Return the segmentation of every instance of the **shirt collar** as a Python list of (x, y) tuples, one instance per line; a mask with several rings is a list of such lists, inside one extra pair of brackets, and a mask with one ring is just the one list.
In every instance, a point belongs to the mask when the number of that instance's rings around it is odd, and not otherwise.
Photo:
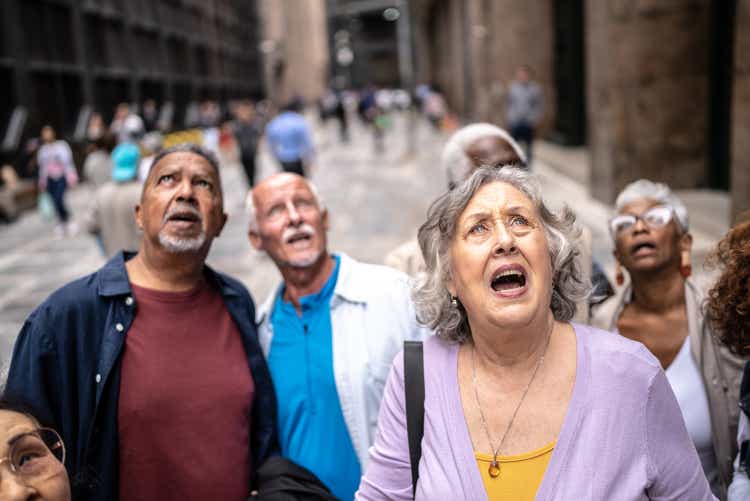
[[(361, 282), (361, 275), (356, 273), (357, 262), (344, 253), (337, 253), (333, 255), (340, 259), (339, 266), (338, 276), (331, 301), (332, 308), (342, 301), (354, 303), (367, 303), (366, 289), (367, 285)], [(283, 282), (272, 292), (257, 312), (257, 320), (258, 324), (262, 324), (268, 316), (272, 313), (273, 307), (277, 297), (283, 293)], [(360, 280), (356, 280), (359, 276)]]
[[(121, 251), (111, 258), (102, 268), (98, 273), (99, 287), (99, 294), (105, 297), (132, 294), (129, 279), (125, 265), (125, 262), (135, 256), (136, 252)], [(218, 273), (208, 266), (204, 264), (204, 271), (209, 282), (215, 285), (220, 293), (223, 297), (234, 296), (240, 296), (240, 291), (228, 280), (222, 274)]]

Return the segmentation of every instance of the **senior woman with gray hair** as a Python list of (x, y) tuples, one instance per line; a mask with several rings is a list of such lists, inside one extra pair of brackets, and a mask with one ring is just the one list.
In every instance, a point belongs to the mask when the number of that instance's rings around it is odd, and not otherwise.
[[(691, 279), (691, 238), (687, 208), (667, 185), (642, 179), (627, 185), (615, 201), (615, 214), (609, 223), (616, 261), (615, 277), (621, 291), (594, 311), (593, 325), (642, 343), (655, 355), (663, 369), (680, 406), (687, 429), (700, 457), (704, 472), (715, 494), (724, 500), (726, 489), (732, 478), (732, 462), (736, 454), (736, 436), (739, 414), (737, 403), (743, 363), (719, 345), (706, 324), (702, 310), (705, 294)], [(626, 283), (623, 267), (630, 279)]]
[[(467, 181), (435, 200), (418, 234), (427, 269), (414, 293), (419, 319), (438, 333), (424, 343), (424, 426), (415, 499), (483, 499), (546, 500), (597, 499), (713, 499), (670, 387), (657, 360), (640, 344), (581, 325), (569, 324), (577, 302), (588, 290), (578, 277), (575, 216), (567, 209), (555, 214), (544, 205), (535, 179), (526, 170), (479, 168)], [(405, 411), (403, 355), (395, 359), (379, 414), (379, 429), (357, 500), (412, 499), (412, 483)]]

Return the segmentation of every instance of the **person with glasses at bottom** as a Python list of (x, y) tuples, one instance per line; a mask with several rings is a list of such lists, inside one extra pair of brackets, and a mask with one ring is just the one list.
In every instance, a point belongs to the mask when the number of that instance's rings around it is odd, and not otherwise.
[(684, 204), (666, 185), (642, 179), (626, 186), (616, 199), (615, 207), (616, 213), (610, 222), (610, 233), (614, 243), (615, 279), (619, 292), (593, 312), (592, 325), (643, 343), (660, 361), (679, 404), (688, 430), (701, 459), (704, 471), (715, 495), (723, 500), (732, 475), (732, 463), (737, 451), (735, 440), (738, 420), (737, 403), (742, 363), (718, 343), (704, 320), (702, 309), (704, 293), (690, 278), (692, 237), (690, 233), (687, 210)]
[(5, 501), (26, 500), (32, 499), (46, 501), (71, 501), (71, 491), (64, 463), (65, 459), (65, 449), (62, 439), (54, 429), (43, 426), (26, 405), (11, 398), (1, 397), (0, 402), (0, 499)]

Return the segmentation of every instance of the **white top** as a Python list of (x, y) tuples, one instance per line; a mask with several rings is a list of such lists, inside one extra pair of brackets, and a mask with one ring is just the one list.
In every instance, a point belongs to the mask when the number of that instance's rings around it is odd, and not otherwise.
[(714, 492), (719, 482), (716, 458), (712, 441), (711, 421), (708, 398), (699, 369), (691, 353), (689, 336), (687, 336), (679, 352), (673, 361), (665, 371), (668, 380), (678, 402), (689, 434), (697, 450), (706, 476)]
[[(343, 416), (363, 472), (369, 463), (368, 450), (374, 441), (377, 428), (378, 413), (388, 375), (394, 358), (402, 349), (404, 340), (423, 340), (431, 334), (431, 330), (417, 323), (408, 276), (389, 267), (359, 262), (342, 253), (337, 253), (340, 258), (339, 273), (331, 303), (334, 378)], [(273, 337), (273, 326), (270, 319), (275, 299), (281, 289), (276, 289), (257, 312), (258, 338), (267, 357)]]

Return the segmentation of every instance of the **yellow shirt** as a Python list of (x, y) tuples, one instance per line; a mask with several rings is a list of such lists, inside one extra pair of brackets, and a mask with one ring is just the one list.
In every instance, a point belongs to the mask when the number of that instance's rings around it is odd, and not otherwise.
[(489, 455), (475, 453), (476, 458), (486, 491), (490, 500), (533, 501), (540, 486), (556, 442), (553, 442), (537, 450), (524, 454), (512, 456), (499, 456), (500, 468), (500, 475), (495, 478), (490, 477), (488, 470), (493, 458)]

